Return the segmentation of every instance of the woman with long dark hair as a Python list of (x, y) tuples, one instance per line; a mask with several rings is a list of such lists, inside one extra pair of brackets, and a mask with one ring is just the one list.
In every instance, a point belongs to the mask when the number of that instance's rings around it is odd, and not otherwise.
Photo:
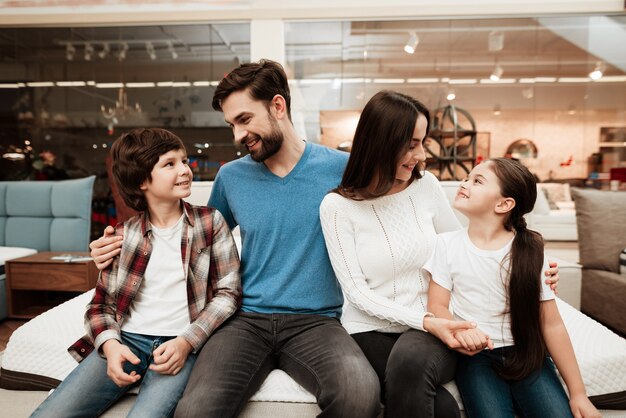
[(429, 112), (424, 105), (412, 97), (392, 91), (381, 91), (372, 97), (364, 108), (357, 127), (349, 160), (341, 184), (324, 198), (320, 210), (322, 226), (331, 262), (346, 298), (341, 322), (361, 348), (379, 376), (386, 416), (395, 418), (410, 417), (459, 417), (459, 410), (454, 397), (441, 385), (454, 377), (456, 356), (448, 347), (463, 350), (454, 335), (457, 330), (471, 328), (470, 322), (455, 322), (432, 317), (427, 311), (428, 278), (422, 275), (421, 269), (433, 251), (437, 233), (457, 230), (462, 227), (454, 214), (437, 179), (431, 174), (422, 170), (426, 158), (423, 143), (428, 134)]
[[(541, 271), (546, 268), (543, 239), (540, 234), (527, 228), (524, 215), (532, 210), (537, 196), (537, 187), (533, 174), (519, 162), (504, 158), (496, 158), (476, 166), (459, 188), (453, 206), (470, 219), (468, 228), (439, 235), (433, 256), (423, 268), (432, 274), (428, 308), (438, 317), (453, 319), (449, 309), (451, 304), (455, 320), (476, 320), (477, 328), (460, 331), (455, 335), (468, 353), (459, 357), (456, 378), (468, 417), (511, 417), (515, 414), (524, 416), (569, 417), (601, 417), (588, 399), (570, 340), (557, 308), (554, 294), (549, 287), (541, 283)], [(555, 362), (569, 390), (569, 400), (555, 372)]]

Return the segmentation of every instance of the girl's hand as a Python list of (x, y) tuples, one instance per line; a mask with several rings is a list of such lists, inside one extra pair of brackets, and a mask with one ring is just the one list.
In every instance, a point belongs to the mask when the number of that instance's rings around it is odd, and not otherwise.
[(148, 368), (161, 374), (176, 375), (182, 369), (189, 354), (193, 348), (185, 339), (179, 336), (160, 345), (154, 350), (153, 355), (154, 363)]
[(493, 343), (488, 336), (484, 332), (477, 328), (473, 329), (462, 330), (455, 333), (455, 337), (459, 342), (463, 349), (467, 351), (469, 355), (477, 354), (475, 353), (481, 351), (485, 348), (493, 349)]
[(451, 349), (455, 349), (463, 347), (455, 337), (455, 333), (460, 330), (472, 328), (476, 328), (476, 323), (468, 321), (457, 321), (441, 318), (429, 317), (425, 317), (423, 322), (424, 330), (432, 334), (438, 338)]
[(570, 401), (570, 408), (574, 417), (575, 418), (601, 418), (602, 416), (592, 403), (591, 403), (586, 395), (572, 397)]
[(556, 295), (558, 295), (558, 285), (559, 277), (558, 273), (559, 271), (557, 263), (553, 261), (549, 261), (549, 266), (550, 268), (545, 271), (545, 276), (549, 277), (544, 282), (549, 285)]

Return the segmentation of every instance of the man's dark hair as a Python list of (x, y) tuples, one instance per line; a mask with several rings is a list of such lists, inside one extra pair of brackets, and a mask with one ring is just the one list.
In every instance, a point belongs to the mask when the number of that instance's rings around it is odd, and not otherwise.
[(290, 95), (290, 91), (286, 74), (283, 68), (279, 63), (264, 58), (257, 63), (245, 63), (236, 68), (220, 81), (213, 96), (212, 105), (215, 110), (222, 111), (222, 103), (231, 93), (247, 89), (251, 97), (256, 100), (263, 101), (267, 108), (276, 94), (280, 95), (285, 99), (287, 111), (290, 120), (291, 120)]
[(180, 138), (167, 130), (155, 128), (137, 129), (121, 135), (113, 144), (111, 149), (113, 178), (126, 205), (137, 211), (147, 211), (148, 205), (144, 193), (140, 188), (143, 183), (151, 180), (151, 172), (161, 155), (173, 150), (185, 149), (184, 145)]

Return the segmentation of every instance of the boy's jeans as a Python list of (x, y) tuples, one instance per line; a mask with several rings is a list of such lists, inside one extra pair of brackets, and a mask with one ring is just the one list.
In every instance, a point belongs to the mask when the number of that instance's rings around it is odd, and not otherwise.
[[(77, 366), (59, 386), (35, 411), (30, 417), (96, 417), (100, 415), (136, 384), (120, 388), (107, 376), (107, 361), (94, 351)], [(175, 337), (161, 337), (122, 332), (122, 344), (127, 345), (140, 360), (139, 365), (133, 365), (129, 362), (125, 362), (124, 369), (127, 374), (134, 370), (142, 376), (140, 391), (128, 417), (171, 417), (184, 390), (196, 358), (195, 354), (191, 353), (178, 375), (163, 375), (148, 369), (153, 360), (152, 353), (158, 346)]]

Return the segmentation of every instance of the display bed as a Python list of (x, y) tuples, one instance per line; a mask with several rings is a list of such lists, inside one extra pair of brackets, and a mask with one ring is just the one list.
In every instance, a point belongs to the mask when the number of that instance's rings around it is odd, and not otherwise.
[[(65, 349), (83, 334), (83, 312), (94, 291), (89, 291), (35, 318), (16, 330), (12, 335), (3, 356), (0, 372), (0, 387), (7, 390), (0, 391), (0, 405), (8, 404), (7, 396), (21, 396), (14, 390), (45, 391), (53, 388), (70, 373), (77, 364)], [(558, 306), (570, 334), (588, 392), (595, 404), (600, 408), (626, 410), (626, 341), (595, 321), (576, 310), (559, 299)], [(259, 417), (279, 414), (304, 417), (315, 416), (319, 411), (313, 396), (280, 370), (274, 370), (250, 401), (242, 416)], [(132, 395), (108, 412), (107, 416), (125, 415), (133, 401)], [(39, 392), (39, 396), (23, 394), (22, 396), (31, 396), (31, 403), (21, 407), (29, 408), (26, 415), (45, 397), (45, 392)], [(446, 385), (461, 404), (455, 383)]]

